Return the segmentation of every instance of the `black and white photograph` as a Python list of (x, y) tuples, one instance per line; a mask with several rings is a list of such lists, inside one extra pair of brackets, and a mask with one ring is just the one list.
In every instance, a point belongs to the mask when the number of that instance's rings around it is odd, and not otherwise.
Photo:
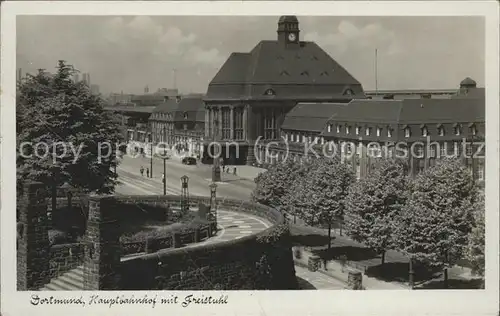
[[(172, 3), (160, 10), (150, 4), (133, 15), (129, 9), (143, 5), (132, 1), (119, 10), (120, 1), (93, 10), (82, 2), (81, 13), (68, 1), (60, 12), (23, 13), (20, 6), (8, 15), (2, 11), (2, 230), (2, 313), (12, 316), (14, 311), (76, 311), (80, 314), (99, 311), (133, 313), (142, 311), (209, 314), (229, 307), (237, 315), (245, 311), (245, 292), (266, 296), (265, 307), (283, 300), (283, 306), (249, 308), (244, 315), (298, 312), (300, 304), (317, 304), (315, 308), (300, 307), (301, 314), (331, 311), (333, 301), (343, 305), (339, 312), (348, 315), (352, 306), (378, 314), (384, 310), (367, 308), (379, 300), (387, 300), (387, 311), (414, 312), (410, 307), (397, 305), (398, 295), (419, 307), (449, 296), (456, 314), (474, 312), (498, 314), (498, 238), (498, 112), (499, 99), (498, 68), (498, 2), (486, 2), (472, 14), (444, 14), (451, 6), (419, 14), (401, 9), (398, 14), (372, 13), (361, 3), (344, 4), (336, 11), (316, 9), (314, 14), (281, 15), (278, 7), (253, 6), (255, 15), (233, 2), (235, 14), (224, 13), (215, 1), (190, 7)], [(372, 298), (363, 306), (352, 292)], [(16, 29), (7, 41), (7, 24)], [(18, 295), (15, 304), (3, 294)], [(203, 7), (201, 15), (185, 13)], [(301, 7), (317, 6), (312, 1)]]

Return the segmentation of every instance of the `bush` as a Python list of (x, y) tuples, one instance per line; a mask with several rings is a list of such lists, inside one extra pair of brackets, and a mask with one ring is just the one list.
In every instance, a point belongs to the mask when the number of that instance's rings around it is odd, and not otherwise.
[(49, 244), (50, 246), (54, 245), (63, 244), (71, 242), (71, 241), (67, 233), (59, 230), (49, 230), (48, 233)]

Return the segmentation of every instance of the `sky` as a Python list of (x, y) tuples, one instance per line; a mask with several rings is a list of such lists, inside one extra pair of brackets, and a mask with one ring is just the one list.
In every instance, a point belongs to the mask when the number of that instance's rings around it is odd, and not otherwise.
[[(232, 52), (248, 52), (262, 40), (273, 40), (277, 38), (276, 32), (278, 17), (264, 16), (231, 17), (227, 16), (54, 16), (19, 16), (17, 20), (17, 68), (22, 68), (23, 73), (32, 73), (41, 68), (53, 72), (58, 60), (63, 59), (83, 73), (90, 73), (91, 83), (99, 84), (102, 93), (118, 92), (131, 93), (142, 93), (146, 85), (151, 92), (161, 88), (171, 88), (175, 86), (183, 93), (205, 93), (210, 81)], [(316, 42), (339, 63), (361, 82), (365, 90), (375, 90), (375, 48), (378, 52), (378, 89), (456, 89), (462, 79), (469, 76), (484, 86), (484, 21), (477, 17), (325, 17), (299, 16), (300, 39)]]

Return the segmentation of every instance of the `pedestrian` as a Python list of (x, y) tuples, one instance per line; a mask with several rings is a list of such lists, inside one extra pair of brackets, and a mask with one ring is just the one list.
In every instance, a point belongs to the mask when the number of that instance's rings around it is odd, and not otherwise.
[(149, 176), (150, 170), (148, 169), (150, 168), (146, 168), (146, 174), (148, 178)]
[(140, 173), (142, 177), (144, 174), (144, 168), (142, 165), (140, 168)]

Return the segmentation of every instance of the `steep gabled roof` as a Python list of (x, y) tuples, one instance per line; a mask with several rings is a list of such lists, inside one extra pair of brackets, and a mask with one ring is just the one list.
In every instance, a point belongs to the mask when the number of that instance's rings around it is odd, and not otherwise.
[(281, 128), (287, 130), (314, 131), (320, 132), (330, 117), (336, 112), (339, 107), (345, 107), (346, 103), (298, 103), (286, 116)]
[[(228, 59), (210, 83), (207, 92), (206, 100), (231, 99), (266, 99), (270, 95), (277, 99), (307, 99), (311, 97), (323, 99), (341, 99), (364, 98), (364, 93), (361, 84), (345, 69), (332, 58), (314, 42), (302, 42), (292, 47), (278, 41), (265, 40), (256, 45), (250, 53), (233, 53)], [(271, 89), (273, 94), (266, 94)]]
[(174, 121), (204, 121), (205, 117), (204, 118), (205, 112), (205, 105), (203, 101), (201, 96), (195, 96), (193, 97), (185, 97), (178, 103), (178, 107), (175, 111)]
[(163, 102), (156, 106), (153, 112), (167, 113), (172, 112), (176, 110), (178, 106), (178, 104), (175, 98), (170, 98), (172, 99), (169, 99), (165, 102)]
[(445, 123), (477, 122), (485, 120), (485, 105), (484, 100), (469, 98), (459, 98), (455, 99), (433, 99), (417, 100), (409, 99), (403, 101), (403, 107), (399, 119), (399, 124), (432, 123), (432, 122)]

